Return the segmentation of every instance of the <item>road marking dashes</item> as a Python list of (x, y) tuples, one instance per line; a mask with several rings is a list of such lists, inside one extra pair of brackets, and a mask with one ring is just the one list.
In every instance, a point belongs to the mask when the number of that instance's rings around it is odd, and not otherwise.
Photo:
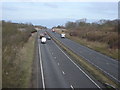
[(65, 76), (65, 72), (63, 71), (62, 72)]
[(100, 89), (100, 87), (96, 82), (91, 79), (92, 78), (88, 76), (78, 65), (74, 62), (73, 61), (61, 48), (55, 43), (55, 44), (59, 49), (62, 53), (63, 52), (68, 59), (81, 71), (82, 71), (83, 75), (84, 73), (86, 77), (92, 82)]
[(55, 59), (57, 58), (55, 57), (54, 57)]
[(58, 62), (58, 67), (60, 65)]
[(70, 88), (71, 86), (72, 90), (74, 90), (74, 88), (71, 84)]

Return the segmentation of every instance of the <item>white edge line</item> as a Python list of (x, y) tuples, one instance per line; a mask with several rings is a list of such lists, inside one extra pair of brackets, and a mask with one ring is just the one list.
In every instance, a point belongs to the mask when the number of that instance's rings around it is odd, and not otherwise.
[[(112, 75), (102, 69), (98, 66), (93, 63), (84, 57), (83, 58), (85, 59), (90, 63), (105, 73), (117, 81), (120, 82), (118, 79), (117, 79)], [(82, 57), (82, 56), (81, 55), (81, 57)]]
[(45, 84), (43, 72), (42, 60), (41, 57), (41, 51), (40, 47), (39, 40), (38, 41), (39, 49), (40, 61), (41, 70), (42, 78), (43, 89), (45, 90)]
[(66, 53), (63, 52), (64, 51), (60, 49), (56, 43), (54, 44), (65, 54), (65, 56), (67, 56), (68, 60), (69, 58), (71, 62), (76, 66), (77, 66), (77, 68), (85, 74), (87, 78), (93, 82), (99, 89), (101, 87), (95, 83), (83, 70), (75, 63), (74, 63), (68, 55), (66, 55)]

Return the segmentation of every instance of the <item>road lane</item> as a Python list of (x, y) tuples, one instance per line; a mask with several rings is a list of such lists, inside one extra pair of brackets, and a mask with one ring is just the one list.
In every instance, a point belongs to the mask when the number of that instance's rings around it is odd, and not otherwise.
[(40, 45), (41, 49), (41, 56), (42, 54), (41, 58), (43, 66), (44, 76), (45, 89), (46, 88), (69, 88), (63, 77), (63, 76), (60, 70), (59, 69), (59, 68), (53, 60), (54, 60), (54, 59), (51, 54), (47, 46), (47, 44), (42, 44)]
[[(115, 60), (109, 57), (102, 54), (91, 49), (77, 43), (71, 40), (66, 38), (64, 39), (60, 38), (60, 35), (58, 33), (54, 33), (49, 30), (47, 30), (50, 34), (59, 40), (65, 45), (68, 47), (77, 54), (85, 59), (98, 68), (104, 72), (113, 79), (120, 82), (119, 79), (120, 81), (120, 77), (118, 77), (118, 61)], [(120, 63), (119, 64), (120, 66)]]
[(99, 85), (102, 87), (99, 82), (97, 82), (94, 78), (94, 81), (92, 77), (92, 80), (90, 76), (89, 78), (89, 74), (87, 77), (87, 74), (82, 70), (80, 66), (77, 65), (77, 67), (74, 62), (73, 64), (73, 60), (71, 60), (69, 56), (58, 47), (60, 46), (57, 46), (53, 41), (49, 43), (52, 43), (48, 45), (50, 46), (49, 47), (51, 51), (51, 52), (55, 52), (53, 55), (54, 58), (56, 55), (56, 59), (55, 60), (58, 65), (63, 72), (64, 70), (64, 76), (67, 82), (68, 80), (69, 84), (70, 85), (71, 85), (75, 87), (76, 88), (99, 88)]
[(41, 49), (41, 58), (43, 66), (44, 75), (45, 85), (46, 88), (72, 88), (70, 87), (79, 88), (97, 88), (102, 87), (102, 85), (92, 77), (88, 75), (89, 77), (89, 78), (84, 74), (86, 73), (80, 70), (82, 70), (80, 67), (80, 69), (72, 62), (70, 60), (56, 45), (52, 40), (48, 40), (46, 44), (42, 44), (39, 42)]
[(41, 71), (40, 69), (41, 73), (42, 79), (42, 85), (45, 90), (45, 81), (43, 69), (43, 68), (42, 55), (41, 51), (41, 47), (39, 43), (40, 43), (39, 38), (38, 41), (39, 53), (40, 65), (39, 63), (40, 67)]

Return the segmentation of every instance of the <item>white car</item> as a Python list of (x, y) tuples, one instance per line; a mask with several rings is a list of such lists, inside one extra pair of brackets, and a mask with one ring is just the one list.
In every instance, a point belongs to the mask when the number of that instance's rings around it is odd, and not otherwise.
[(42, 37), (41, 39), (41, 43), (46, 43), (46, 37)]
[(61, 34), (61, 38), (65, 38), (65, 34), (63, 34), (65, 33)]

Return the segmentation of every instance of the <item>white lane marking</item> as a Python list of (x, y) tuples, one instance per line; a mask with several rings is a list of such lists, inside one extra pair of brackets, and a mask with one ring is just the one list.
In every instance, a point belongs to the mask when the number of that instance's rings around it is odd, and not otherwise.
[(55, 59), (57, 58), (55, 57), (54, 57)]
[(84, 73), (87, 78), (91, 81), (93, 82), (91, 83), (94, 83), (100, 90), (100, 86), (98, 85), (96, 84), (98, 83), (96, 83), (84, 72), (76, 63), (72, 61), (70, 57), (64, 52), (63, 51), (63, 49), (62, 51), (56, 43), (55, 44), (60, 50), (61, 51), (66, 55), (64, 56), (67, 56), (68, 60), (69, 58), (71, 62), (81, 71), (83, 72), (81, 73)]
[(63, 75), (65, 75), (65, 73), (66, 72), (62, 71)]
[(74, 90), (74, 88), (71, 84), (70, 88), (71, 86), (72, 90)]
[[(96, 65), (86, 58), (82, 56), (80, 57), (82, 57), (90, 63), (105, 73), (112, 78), (119, 82), (120, 82), (120, 80), (119, 80), (109, 73), (103, 70), (103, 69)], [(115, 61), (118, 63), (116, 60), (112, 60)], [(101, 55), (103, 54), (97, 53)], [(108, 57), (104, 55), (104, 56), (108, 58)], [(54, 37), (58, 40), (55, 36)], [(96, 52), (96, 51), (95, 50), (95, 52)], [(111, 59), (110, 58), (110, 60), (111, 60)]]
[(58, 62), (58, 67), (60, 65)]
[[(40, 66), (41, 66), (41, 74), (42, 74), (42, 84), (43, 84), (43, 89), (45, 90), (45, 81), (44, 81), (44, 75), (43, 75), (43, 66), (42, 66), (42, 59), (41, 59), (41, 49), (40, 49), (40, 45), (39, 42), (38, 43), (39, 44)], [(38, 40), (39, 41), (39, 40)]]

